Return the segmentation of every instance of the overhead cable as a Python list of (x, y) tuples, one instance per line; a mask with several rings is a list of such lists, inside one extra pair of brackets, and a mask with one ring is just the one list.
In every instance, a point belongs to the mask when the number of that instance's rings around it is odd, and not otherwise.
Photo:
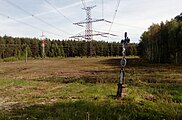
[(86, 8), (85, 1), (86, 0), (81, 0), (81, 1), (83, 5), (84, 9)]
[(146, 28), (138, 26), (129, 25), (118, 23), (114, 22), (114, 24), (115, 24), (128, 27), (140, 29), (146, 29)]
[(54, 33), (50, 31), (44, 30), (38, 27), (32, 25), (24, 22), (16, 19), (12, 17), (5, 15), (1, 13), (0, 12), (0, 16), (2, 16), (6, 18), (10, 19), (22, 24), (30, 27), (37, 30), (42, 31), (40, 32), (44, 31), (50, 34), (58, 36), (62, 36), (61, 35)]
[(59, 10), (51, 3), (47, 0), (43, 0), (48, 4), (54, 9), (62, 16), (66, 19), (73, 24), (73, 22), (67, 17)]
[(3, 0), (6, 2), (16, 8), (24, 12), (29, 15), (42, 22), (45, 24), (46, 24), (51, 27), (57, 30), (62, 32), (63, 33), (70, 35), (69, 33), (64, 31), (57, 27), (53, 25), (38, 17), (34, 15), (30, 12), (24, 9), (19, 6), (8, 0)]
[(113, 23), (116, 17), (116, 13), (117, 14), (120, 3), (121, 0), (118, 0), (117, 2), (116, 9), (115, 9), (112, 21), (108, 32), (110, 32), (112, 28)]
[(102, 0), (102, 18), (104, 18), (104, 0)]

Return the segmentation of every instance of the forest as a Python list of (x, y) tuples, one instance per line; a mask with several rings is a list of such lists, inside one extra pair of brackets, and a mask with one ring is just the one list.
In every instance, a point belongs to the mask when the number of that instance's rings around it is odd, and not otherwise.
[[(182, 13), (169, 21), (163, 22), (159, 24), (152, 24), (146, 32), (145, 30), (141, 36), (139, 44), (131, 43), (127, 46), (126, 51), (126, 55), (137, 55), (153, 63), (169, 63), (182, 64)], [(122, 47), (121, 42), (114, 42), (98, 41), (92, 40), (94, 41), (88, 41), (80, 40), (82, 41), (74, 40), (51, 40), (47, 38), (45, 40), (45, 57), (74, 57), (79, 56), (77, 57), (92, 56), (122, 56)], [(38, 58), (43, 57), (42, 50), (42, 40), (35, 38), (15, 38), (10, 36), (6, 36), (0, 37), (0, 59), (11, 57), (21, 58), (25, 56), (27, 50), (28, 56), (34, 58), (40, 57)]]
[[(95, 41), (89, 42), (85, 41), (67, 40), (54, 40), (46, 39), (45, 42), (45, 53), (46, 57), (74, 57), (78, 56), (81, 57), (86, 56), (90, 56), (90, 48), (92, 51), (92, 56), (120, 56), (121, 54), (122, 47), (120, 42), (115, 42)], [(0, 37), (0, 57), (1, 59), (9, 57), (18, 57), (16, 58), (24, 57), (26, 53), (26, 49), (28, 53), (28, 57), (32, 57), (34, 58), (38, 57), (42, 57), (42, 42), (40, 39), (34, 38), (14, 38), (10, 36), (6, 36)], [(126, 50), (127, 55), (137, 55), (137, 44), (132, 43), (127, 46), (127, 52)]]
[(152, 24), (148, 29), (148, 31), (146, 31), (141, 35), (141, 39), (139, 44), (138, 47), (138, 55), (149, 60), (150, 62), (155, 63), (169, 63), (182, 64), (182, 12), (181, 14), (170, 20), (171, 21), (162, 22), (159, 24)]

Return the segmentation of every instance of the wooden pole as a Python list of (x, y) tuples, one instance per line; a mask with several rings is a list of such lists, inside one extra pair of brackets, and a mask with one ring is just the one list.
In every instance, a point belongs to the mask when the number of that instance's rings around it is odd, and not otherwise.
[(26, 51), (25, 58), (25, 63), (27, 63), (28, 52), (27, 51), (27, 44), (26, 46), (26, 50), (25, 53)]

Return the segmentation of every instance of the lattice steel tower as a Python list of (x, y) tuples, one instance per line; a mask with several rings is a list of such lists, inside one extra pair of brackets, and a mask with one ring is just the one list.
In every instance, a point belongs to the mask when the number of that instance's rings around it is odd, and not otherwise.
[(93, 40), (93, 36), (92, 23), (93, 22), (91, 16), (91, 9), (92, 9), (97, 6), (93, 6), (91, 7), (87, 7), (83, 8), (86, 12), (86, 21), (85, 34), (85, 38), (88, 42), (89, 41)]
[(85, 7), (85, 4), (83, 9), (82, 7), (82, 9), (86, 11), (86, 18), (85, 20), (81, 22), (74, 23), (72, 24), (77, 25), (83, 27), (84, 27), (83, 23), (84, 25), (85, 23), (85, 35), (77, 35), (69, 37), (71, 38), (83, 38), (87, 41), (89, 46), (88, 45), (88, 49), (87, 51), (89, 55), (90, 56), (94, 56), (95, 54), (95, 50), (93, 49), (95, 49), (92, 43), (93, 41), (93, 36), (98, 36), (107, 37), (104, 35), (111, 35), (115, 36), (116, 35), (105, 32), (93, 31), (92, 27), (92, 23), (95, 22), (103, 21), (111, 23), (109, 22), (111, 21), (108, 21), (102, 18), (103, 19), (95, 19), (93, 20), (91, 16), (91, 10), (95, 7), (96, 7), (96, 5), (94, 6)]
[(86, 17), (85, 21), (74, 23), (74, 25), (77, 25), (83, 27), (83, 24), (87, 24), (85, 26), (85, 35), (78, 35), (70, 37), (71, 38), (77, 38), (81, 37), (86, 39), (88, 41), (92, 41), (93, 40), (93, 36), (103, 35), (104, 34), (109, 34), (107, 33), (100, 33), (94, 34), (92, 28), (92, 23), (95, 22), (104, 21), (104, 19), (97, 19), (93, 20), (91, 16), (91, 8), (92, 10), (95, 6), (96, 8), (96, 5), (94, 6), (81, 8), (86, 11)]

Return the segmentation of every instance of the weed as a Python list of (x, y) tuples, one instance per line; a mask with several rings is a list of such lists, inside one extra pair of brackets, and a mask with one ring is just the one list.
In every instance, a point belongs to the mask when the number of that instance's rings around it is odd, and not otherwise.
[(138, 58), (127, 58), (128, 62), (125, 71), (126, 71), (125, 82), (127, 85), (126, 96), (122, 99), (116, 99), (117, 83), (119, 79), (119, 71), (120, 69), (119, 64), (120, 58), (99, 57), (97, 58), (56, 58), (41, 60), (29, 60), (27, 64), (22, 61), (0, 63), (0, 119), (43, 119), (48, 120), (52, 119), (56, 120), (75, 119), (88, 119), (92, 120), (103, 119), (152, 119), (164, 119), (168, 120), (175, 119), (182, 119), (182, 78), (182, 71), (181, 66), (169, 65), (164, 64), (156, 65), (147, 63)]

